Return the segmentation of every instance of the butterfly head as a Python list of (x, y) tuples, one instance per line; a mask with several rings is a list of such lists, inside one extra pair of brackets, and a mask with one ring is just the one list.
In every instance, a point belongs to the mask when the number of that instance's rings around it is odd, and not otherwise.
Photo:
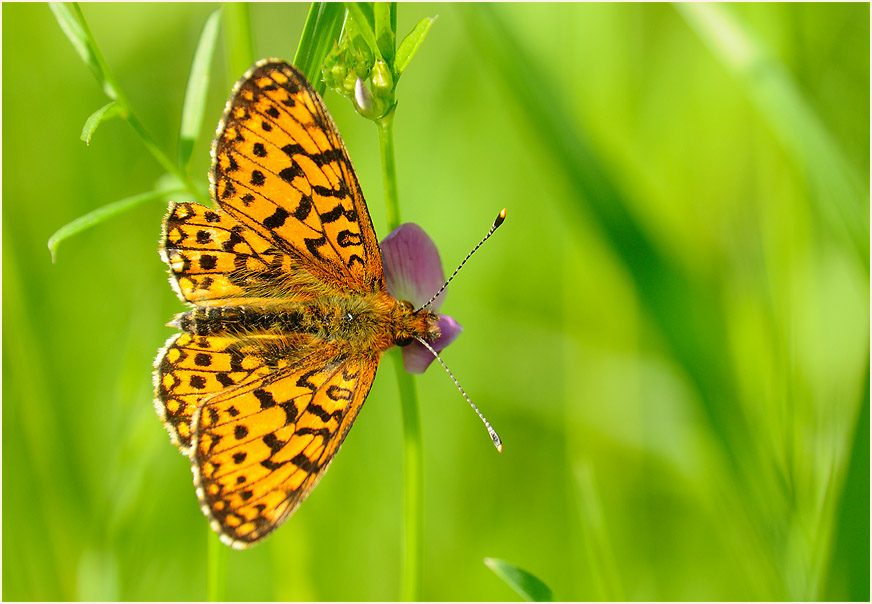
[(395, 345), (405, 348), (417, 340), (422, 339), (430, 343), (436, 343), (442, 335), (442, 331), (440, 327), (440, 316), (434, 312), (426, 309), (416, 310), (414, 304), (407, 300), (398, 301), (398, 309), (400, 317), (399, 326), (396, 335)]

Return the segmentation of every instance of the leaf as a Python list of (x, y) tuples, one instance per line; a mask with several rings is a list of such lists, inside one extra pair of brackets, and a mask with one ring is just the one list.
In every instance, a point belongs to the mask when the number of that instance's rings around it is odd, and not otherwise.
[(550, 602), (554, 601), (552, 592), (548, 586), (532, 574), (502, 560), (493, 558), (485, 558), (484, 563), (499, 577), (527, 601), (534, 602)]
[(345, 8), (342, 4), (326, 2), (314, 2), (310, 9), (293, 63), (306, 77), (318, 93), (323, 96), (326, 89), (320, 70), (325, 57), (338, 39), (341, 32)]
[(98, 126), (104, 121), (117, 116), (121, 114), (121, 108), (115, 101), (111, 101), (93, 113), (88, 117), (83, 127), (80, 139), (89, 145), (91, 137)]
[(368, 46), (370, 47), (377, 58), (384, 58), (381, 54), (375, 35), (372, 15), (368, 15), (364, 10), (366, 3), (359, 3), (349, 2), (344, 5), (357, 26), (358, 30)]
[(234, 81), (243, 75), (246, 70), (255, 62), (252, 36), (249, 4), (244, 2), (227, 2), (222, 5), (222, 19), (228, 68), (230, 72), (230, 80)]
[(74, 5), (75, 9), (75, 14), (66, 3), (52, 2), (49, 6), (62, 30), (70, 41), (78, 54), (95, 75), (105, 93), (113, 100), (117, 100), (117, 96), (113, 86), (108, 81), (97, 52), (96, 45), (81, 17), (78, 7)]
[(209, 74), (221, 17), (221, 10), (217, 9), (209, 16), (203, 28), (194, 56), (186, 90), (181, 120), (178, 163), (184, 169), (190, 160), (195, 142), (202, 128), (202, 124), (209, 83)]
[(392, 2), (373, 2), (373, 27), (376, 41), (380, 53), (383, 58), (390, 66), (394, 65), (396, 50), (396, 3)]
[(437, 17), (427, 17), (419, 21), (410, 33), (404, 37), (397, 50), (395, 67), (398, 76), (402, 74), (419, 48)]
[(173, 187), (132, 196), (103, 206), (66, 224), (55, 232), (48, 240), (48, 247), (52, 256), (52, 262), (55, 262), (57, 247), (63, 241), (114, 216), (130, 209), (140, 204), (174, 195), (187, 193), (185, 188)]

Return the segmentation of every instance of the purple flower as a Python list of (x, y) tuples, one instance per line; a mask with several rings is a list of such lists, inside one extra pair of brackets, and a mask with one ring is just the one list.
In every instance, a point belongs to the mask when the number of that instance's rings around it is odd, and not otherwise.
[[(436, 246), (422, 228), (413, 223), (405, 223), (398, 227), (381, 242), (381, 248), (385, 275), (388, 292), (399, 300), (407, 300), (417, 307), (428, 301), (446, 281)], [(414, 341), (402, 349), (405, 370), (410, 373), (423, 373), (436, 358), (418, 341)], [(429, 344), (439, 353), (460, 335), (463, 327), (449, 316), (439, 315), (440, 338)], [(436, 313), (445, 296), (444, 290), (440, 295), (428, 308)]]

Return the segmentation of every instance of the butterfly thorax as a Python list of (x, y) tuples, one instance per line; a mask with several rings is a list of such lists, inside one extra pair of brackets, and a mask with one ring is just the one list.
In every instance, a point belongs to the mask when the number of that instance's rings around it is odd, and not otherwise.
[(430, 311), (415, 312), (410, 302), (400, 301), (383, 292), (362, 296), (331, 296), (304, 302), (271, 302), (240, 305), (197, 307), (177, 316), (171, 325), (197, 336), (234, 336), (248, 339), (262, 337), (276, 338), (285, 335), (307, 335), (317, 340), (339, 344), (353, 356), (380, 353), (394, 345), (405, 345), (417, 337), (431, 342), (439, 337), (438, 316)]

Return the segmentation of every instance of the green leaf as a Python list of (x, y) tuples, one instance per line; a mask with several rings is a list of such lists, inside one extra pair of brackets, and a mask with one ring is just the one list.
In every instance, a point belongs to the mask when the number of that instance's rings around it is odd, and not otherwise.
[(186, 189), (178, 187), (172, 187), (132, 196), (106, 205), (96, 209), (74, 220), (57, 230), (49, 239), (47, 244), (52, 256), (52, 262), (55, 262), (57, 247), (63, 241), (116, 215), (126, 211), (140, 204), (174, 195), (187, 193)]
[(345, 9), (342, 4), (326, 2), (314, 2), (310, 9), (293, 63), (306, 77), (317, 92), (323, 96), (326, 89), (321, 73), (321, 66), (328, 53), (340, 36)]
[(411, 32), (404, 38), (397, 49), (395, 67), (398, 78), (402, 74), (419, 48), (437, 17), (427, 17), (418, 22)]
[(220, 9), (213, 12), (207, 19), (201, 34), (195, 53), (188, 81), (182, 112), (179, 145), (179, 156), (178, 163), (184, 169), (189, 162), (195, 142), (201, 130), (208, 88), (211, 63), (217, 38), (221, 13)]
[(396, 53), (396, 2), (373, 2), (373, 26), (376, 42), (380, 53), (389, 66), (393, 67)]
[(383, 58), (376, 39), (373, 22), (373, 16), (367, 11), (368, 5), (364, 3), (347, 2), (345, 6), (356, 25), (361, 35), (367, 44), (377, 56), (377, 58)]
[(111, 101), (93, 113), (88, 117), (83, 127), (80, 139), (88, 145), (93, 134), (97, 127), (104, 121), (121, 114), (121, 108), (115, 101)]
[(499, 577), (527, 601), (534, 602), (550, 602), (554, 601), (552, 592), (548, 586), (532, 574), (502, 560), (493, 558), (485, 558), (484, 563)]
[(73, 5), (77, 11), (74, 12), (69, 5), (53, 1), (49, 6), (62, 30), (70, 41), (82, 60), (93, 71), (105, 93), (113, 100), (117, 100), (114, 89), (108, 82), (97, 53), (95, 43), (83, 22), (79, 17), (80, 13), (77, 6)]
[(252, 37), (249, 4), (245, 2), (228, 2), (223, 4), (222, 9), (223, 13), (222, 18), (225, 37), (225, 42), (230, 80), (234, 81), (242, 76), (251, 65), (255, 62)]

